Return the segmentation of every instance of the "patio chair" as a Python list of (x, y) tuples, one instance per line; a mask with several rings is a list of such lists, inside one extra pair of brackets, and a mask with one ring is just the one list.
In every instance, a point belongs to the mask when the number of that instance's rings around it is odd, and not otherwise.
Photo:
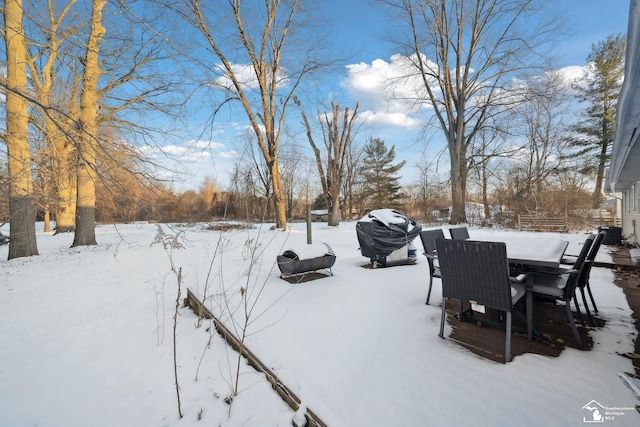
[[(591, 269), (601, 245), (606, 236), (607, 231), (603, 230), (596, 235), (588, 254), (577, 284), (577, 289), (580, 289), (581, 294), (587, 316), (591, 326), (596, 326), (586, 300), (585, 289), (586, 288), (590, 298), (593, 307), (594, 313), (598, 314), (598, 310), (590, 286), (589, 278)], [(569, 255), (562, 258), (562, 263), (565, 264), (574, 265), (577, 257)], [(574, 295), (574, 302), (577, 308), (578, 306), (577, 295)], [(581, 316), (580, 311), (577, 313)]]
[(446, 298), (453, 298), (461, 301), (469, 301), (506, 313), (506, 321), (505, 362), (509, 362), (511, 358), (511, 343), (512, 313), (514, 306), (525, 294), (525, 286), (521, 283), (513, 283), (509, 276), (509, 264), (507, 256), (505, 243), (499, 242), (483, 242), (464, 240), (457, 240), (435, 239), (442, 279), (443, 295), (441, 322), (439, 337), (443, 338), (444, 325), (446, 317)]
[(435, 239), (445, 239), (444, 234), (442, 229), (435, 229), (433, 230), (424, 230), (420, 232), (420, 236), (424, 250), (424, 254), (428, 261), (430, 273), (428, 293), (426, 300), (426, 304), (429, 304), (430, 296), (434, 277), (439, 278), (441, 277), (440, 270), (437, 258), (435, 255), (436, 250), (435, 243)]
[(560, 301), (565, 303), (567, 315), (567, 319), (572, 329), (578, 347), (582, 348), (583, 344), (576, 326), (571, 308), (571, 301), (574, 297), (577, 285), (590, 249), (592, 247), (595, 236), (591, 235), (586, 239), (573, 267), (570, 269), (561, 268), (555, 269), (541, 269), (533, 271), (527, 278), (527, 298), (528, 336), (531, 341), (532, 334), (532, 304), (533, 294), (537, 294)]
[(450, 234), (452, 239), (459, 240), (466, 240), (470, 238), (467, 227), (457, 227), (455, 228), (449, 228), (449, 232)]
[[(588, 305), (585, 292), (585, 287), (588, 293), (595, 313), (597, 314), (598, 310), (590, 286), (590, 281), (589, 281), (591, 269), (595, 260), (595, 258), (606, 235), (606, 231), (600, 231), (595, 237), (584, 264), (578, 280), (577, 287), (580, 291), (586, 314), (590, 325), (595, 327), (595, 322)], [(578, 309), (578, 313), (581, 321), (584, 327), (584, 323), (580, 312), (577, 297), (577, 291), (574, 294), (574, 303)]]

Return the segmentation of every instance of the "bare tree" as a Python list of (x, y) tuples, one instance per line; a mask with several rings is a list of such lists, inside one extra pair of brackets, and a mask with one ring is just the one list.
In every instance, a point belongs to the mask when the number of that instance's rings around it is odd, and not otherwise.
[(540, 62), (539, 50), (555, 32), (554, 26), (541, 15), (531, 19), (536, 6), (535, 0), (385, 0), (404, 17), (408, 26), (407, 32), (397, 42), (408, 49), (408, 62), (424, 89), (423, 98), (430, 106), (446, 138), (450, 160), (452, 207), (451, 223), (460, 223), (466, 221), (465, 208), (466, 186), (468, 171), (467, 155), (474, 136), (487, 120), (489, 107), (513, 102), (512, 94), (506, 97), (513, 77), (517, 74), (537, 67)]
[(326, 159), (324, 159), (320, 150), (314, 140), (311, 127), (304, 111), (301, 112), (308, 140), (314, 152), (316, 163), (329, 213), (328, 226), (338, 226), (341, 219), (341, 206), (340, 201), (343, 177), (350, 147), (353, 138), (352, 131), (357, 116), (359, 104), (357, 103), (352, 113), (347, 107), (341, 115), (339, 104), (331, 102), (332, 115), (320, 115), (319, 120), (321, 126)]
[(477, 181), (484, 210), (484, 218), (487, 219), (491, 218), (490, 195), (489, 186), (491, 181), (495, 181), (496, 170), (493, 170), (501, 164), (501, 158), (510, 158), (518, 154), (519, 147), (515, 147), (508, 144), (508, 136), (509, 128), (507, 120), (496, 120), (495, 117), (487, 121), (486, 125), (475, 134), (475, 140), (471, 147), (469, 159), (469, 168), (475, 175)]
[[(238, 161), (241, 165), (240, 169), (245, 195), (253, 195), (254, 198), (261, 199), (268, 202), (273, 196), (273, 188), (271, 178), (271, 169), (262, 155), (255, 151), (260, 151), (257, 144), (253, 144), (255, 136), (249, 133), (243, 143), (242, 155)], [(264, 204), (260, 201), (257, 205), (252, 203), (252, 215), (256, 215), (261, 211), (260, 218), (264, 215), (267, 218), (271, 218), (272, 209), (273, 205), (269, 203)]]
[(548, 72), (543, 76), (530, 80), (527, 85), (527, 98), (512, 118), (518, 129), (522, 129), (522, 133), (515, 135), (515, 140), (519, 141), (518, 149), (511, 157), (512, 164), (510, 171), (514, 181), (508, 186), (517, 191), (517, 198), (521, 204), (520, 209), (545, 210), (544, 195), (551, 183), (550, 179), (558, 175), (566, 165), (567, 159), (562, 155), (568, 151), (569, 141), (569, 126), (571, 122), (568, 108), (570, 100), (563, 80), (557, 72)]
[[(74, 245), (95, 245), (95, 211), (97, 186), (102, 180), (101, 190), (114, 193), (126, 186), (115, 181), (107, 182), (111, 177), (123, 177), (124, 168), (119, 166), (116, 174), (109, 166), (117, 163), (125, 157), (131, 168), (127, 171), (144, 183), (151, 180), (148, 171), (138, 166), (144, 158), (135, 149), (136, 137), (147, 138), (154, 131), (144, 124), (143, 113), (150, 110), (162, 113), (170, 111), (167, 102), (158, 102), (158, 95), (170, 93), (172, 85), (165, 77), (169, 72), (160, 72), (153, 66), (162, 60), (164, 68), (169, 68), (168, 56), (164, 54), (155, 31), (150, 29), (145, 19), (154, 19), (137, 16), (125, 3), (117, 2), (117, 14), (108, 9), (103, 18), (106, 2), (93, 2), (88, 10), (73, 8), (75, 1), (69, 0), (61, 4), (50, 0), (46, 9), (33, 7), (29, 10), (31, 20), (28, 63), (31, 72), (33, 93), (29, 100), (34, 107), (38, 121), (33, 121), (48, 141), (49, 164), (57, 192), (56, 232), (76, 231)], [(131, 163), (131, 159), (138, 159), (137, 163)]]
[(206, 176), (201, 184), (199, 188), (199, 195), (203, 202), (203, 206), (207, 216), (209, 217), (213, 215), (214, 206), (220, 193), (216, 182), (214, 177), (210, 176)]
[(363, 146), (352, 142), (349, 146), (345, 158), (345, 169), (342, 183), (343, 187), (342, 192), (344, 199), (342, 218), (351, 218), (354, 214), (357, 215), (361, 214), (363, 210), (363, 205), (362, 190), (364, 183), (359, 172), (360, 165), (365, 153)]
[[(426, 148), (413, 166), (418, 170), (418, 177), (414, 183), (408, 188), (411, 195), (419, 217), (428, 222), (434, 222), (440, 215), (433, 216), (433, 212), (447, 205), (448, 201), (447, 192), (448, 188), (445, 180), (438, 176), (438, 164), (440, 156), (431, 157)], [(417, 214), (413, 213), (414, 217)]]
[(6, 84), (6, 134), (5, 138), (7, 147), (9, 182), (9, 205), (11, 240), (8, 253), (8, 259), (38, 255), (35, 227), (35, 218), (32, 200), (33, 190), (31, 163), (31, 154), (29, 145), (28, 124), (29, 118), (27, 101), (25, 97), (27, 93), (27, 76), (26, 63), (27, 55), (23, 22), (23, 8), (21, 0), (6, 0), (4, 4), (4, 13), (7, 75)]
[(281, 169), (283, 188), (287, 209), (287, 218), (293, 219), (299, 211), (297, 208), (304, 191), (305, 180), (304, 173), (307, 168), (304, 163), (304, 159), (297, 146), (291, 143), (286, 143), (281, 151)]
[(76, 224), (73, 246), (96, 245), (95, 230), (95, 204), (96, 198), (95, 187), (97, 179), (96, 165), (98, 126), (98, 100), (99, 96), (98, 83), (102, 71), (99, 56), (101, 43), (106, 31), (102, 23), (102, 14), (108, 0), (92, 0), (92, 9), (90, 23), (91, 29), (87, 43), (85, 57), (83, 62), (84, 68), (80, 98), (80, 108), (78, 124), (79, 133), (78, 146), (77, 193)]
[(297, 25), (304, 15), (300, 0), (267, 0), (263, 2), (254, 2), (235, 0), (212, 4), (196, 0), (182, 0), (178, 2), (164, 2), (166, 7), (174, 10), (205, 38), (208, 50), (220, 63), (214, 67), (219, 76), (206, 84), (228, 94), (226, 101), (239, 101), (256, 136), (256, 141), (269, 169), (276, 225), (281, 228), (286, 228), (286, 205), (280, 173), (278, 156), (284, 129), (286, 113), (296, 91), (305, 77), (321, 65), (313, 56), (318, 48), (295, 38), (308, 31)]
[[(56, 233), (73, 231), (75, 223), (76, 184), (75, 179), (75, 160), (71, 157), (76, 147), (68, 137), (71, 132), (71, 116), (67, 114), (75, 110), (77, 89), (75, 72), (71, 77), (73, 81), (71, 90), (65, 93), (59, 74), (59, 64), (62, 47), (65, 41), (75, 33), (75, 26), (63, 26), (64, 22), (76, 0), (69, 0), (66, 4), (60, 5), (52, 0), (48, 0), (44, 16), (36, 15), (42, 10), (41, 6), (30, 8), (32, 26), (29, 38), (27, 65), (29, 67), (31, 82), (37, 102), (36, 106), (41, 115), (41, 122), (37, 124), (47, 142), (42, 154), (48, 154), (43, 161), (50, 166), (47, 170), (38, 171), (44, 181), (50, 175), (56, 185), (50, 191), (57, 190), (57, 203), (55, 203)], [(59, 108), (66, 103), (71, 104), (66, 108)], [(51, 197), (51, 194), (43, 194), (43, 197)], [(66, 96), (68, 100), (62, 100)]]

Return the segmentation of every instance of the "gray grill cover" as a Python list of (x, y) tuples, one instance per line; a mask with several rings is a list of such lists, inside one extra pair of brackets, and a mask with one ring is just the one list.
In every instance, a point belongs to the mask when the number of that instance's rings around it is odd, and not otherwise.
[(373, 210), (360, 220), (356, 225), (357, 236), (360, 246), (360, 250), (363, 256), (370, 258), (372, 262), (377, 261), (384, 264), (386, 257), (394, 251), (407, 245), (415, 239), (419, 234), (421, 230), (421, 226), (398, 211), (389, 209)]

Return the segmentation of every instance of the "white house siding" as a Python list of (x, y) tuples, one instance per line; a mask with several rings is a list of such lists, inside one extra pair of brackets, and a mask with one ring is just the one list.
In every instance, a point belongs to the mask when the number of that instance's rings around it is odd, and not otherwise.
[(612, 149), (611, 161), (606, 179), (606, 187), (610, 192), (622, 194), (622, 236), (635, 243), (639, 242), (636, 230), (640, 231), (640, 144), (638, 140), (640, 136), (640, 0), (630, 0), (629, 21), (627, 35), (627, 50), (625, 60), (625, 75), (616, 110), (616, 133)]
[(628, 240), (631, 243), (640, 243), (640, 239), (638, 237), (638, 232), (640, 232), (640, 180), (628, 187), (623, 193), (623, 200), (622, 231), (623, 238)]

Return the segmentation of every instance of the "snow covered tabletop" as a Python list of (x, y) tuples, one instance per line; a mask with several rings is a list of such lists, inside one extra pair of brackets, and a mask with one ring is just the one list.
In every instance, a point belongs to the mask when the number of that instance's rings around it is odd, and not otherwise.
[(497, 236), (473, 238), (474, 240), (489, 241), (497, 241), (505, 243), (508, 257), (511, 262), (549, 267), (558, 268), (569, 242), (556, 238), (546, 236), (542, 237), (530, 237), (501, 235)]

